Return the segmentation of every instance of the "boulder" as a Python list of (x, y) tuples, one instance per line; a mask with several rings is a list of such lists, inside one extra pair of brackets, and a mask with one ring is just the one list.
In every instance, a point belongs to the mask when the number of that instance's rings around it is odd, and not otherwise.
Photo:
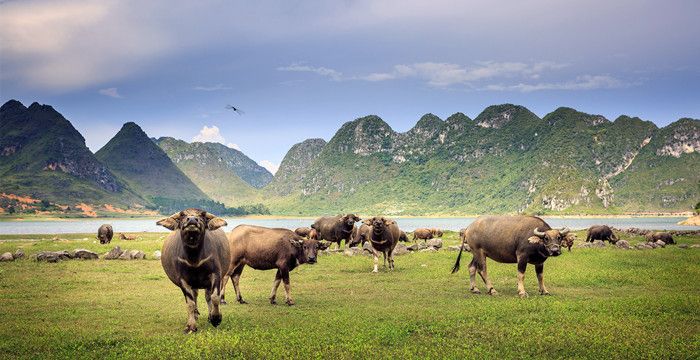
[(21, 249), (19, 249), (13, 254), (13, 258), (16, 259), (20, 259), (24, 257), (25, 256), (25, 252)]
[(161, 251), (157, 250), (156, 250), (153, 255), (154, 259), (159, 260), (160, 260), (161, 256)]
[(606, 245), (604, 241), (600, 240), (596, 240), (592, 243), (591, 247), (598, 248), (602, 248), (606, 247)]
[(365, 242), (362, 247), (363, 251), (367, 251), (371, 253), (372, 253), (372, 249), (371, 244), (368, 240), (368, 242)]
[(689, 245), (687, 244), (680, 244), (679, 243), (678, 248), (684, 249), (688, 249), (689, 247)]
[(433, 248), (439, 249), (443, 246), (443, 242), (442, 240), (438, 238), (433, 238), (435, 239), (431, 239), (427, 240), (426, 245), (430, 247), (435, 247)]
[(139, 260), (144, 260), (146, 257), (144, 252), (139, 250), (132, 250), (130, 251), (131, 257), (132, 259)]
[(418, 251), (420, 252), (436, 252), (439, 250), (431, 246), (424, 249)]
[(14, 259), (14, 258), (11, 252), (6, 252), (0, 255), (0, 262), (13, 261)]
[(588, 242), (583, 242), (576, 246), (579, 248), (590, 248), (592, 247), (592, 243)]
[(646, 245), (648, 245), (650, 248), (655, 249), (660, 246), (658, 245), (654, 242), (647, 242)]
[(110, 260), (119, 259), (123, 252), (119, 246), (117, 246), (111, 250), (107, 253), (105, 254), (103, 258), (106, 260)]
[(403, 255), (408, 253), (411, 251), (409, 251), (407, 246), (401, 243), (397, 244), (392, 253), (392, 255)]
[(345, 249), (343, 253), (344, 256), (353, 256), (357, 253), (353, 250), (355, 248), (351, 248), (349, 249)]
[(654, 243), (659, 247), (663, 248), (667, 245), (666, 244), (665, 242), (661, 240), (658, 240)]
[(690, 245), (690, 248), (700, 248), (700, 244), (692, 244), (694, 245)]
[(410, 251), (418, 251), (426, 249), (428, 246), (424, 243), (417, 243), (413, 245), (412, 245), (406, 248)]
[(652, 247), (646, 243), (640, 243), (636, 245), (635, 248), (639, 250), (653, 249), (653, 247)]
[(54, 263), (63, 260), (72, 259), (72, 254), (66, 251), (57, 251), (53, 252), (49, 251), (43, 251), (35, 255), (36, 261), (41, 261), (50, 262)]
[(85, 249), (75, 249), (73, 253), (73, 258), (75, 259), (79, 259), (94, 260), (99, 258), (98, 254), (89, 250)]
[(628, 241), (626, 240), (620, 240), (615, 243), (615, 245), (616, 247), (622, 249), (630, 249), (630, 245)]

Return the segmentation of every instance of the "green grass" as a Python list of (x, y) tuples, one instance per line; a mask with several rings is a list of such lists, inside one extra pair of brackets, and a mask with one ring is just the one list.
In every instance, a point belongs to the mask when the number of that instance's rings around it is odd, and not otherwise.
[[(200, 294), (199, 333), (182, 335), (186, 316), (182, 293), (165, 277), (159, 261), (66, 261), (56, 264), (38, 263), (28, 259), (0, 264), (0, 350), (4, 358), (307, 358), (698, 358), (700, 354), (700, 282), (700, 249), (682, 249), (674, 246), (656, 250), (576, 249), (546, 262), (545, 277), (552, 297), (538, 296), (533, 267), (528, 268), (525, 284), (531, 295), (527, 300), (517, 298), (515, 265), (489, 262), (489, 274), (500, 296), (469, 295), (466, 266), (456, 275), (449, 274), (457, 252), (419, 253), (396, 257), (396, 271), (371, 274), (371, 258), (364, 256), (348, 257), (336, 254), (322, 256), (317, 265), (303, 265), (291, 273), (292, 291), (297, 306), (269, 305), (267, 299), (275, 273), (245, 269), (240, 284), (248, 305), (230, 304), (223, 307), (224, 321), (217, 329), (206, 322), (207, 310)], [(39, 251), (84, 248), (106, 252), (116, 244), (124, 248), (144, 250), (149, 258), (161, 246), (163, 234), (148, 234), (140, 241), (114, 241), (110, 245), (95, 244), (92, 235), (74, 234), (52, 241), (53, 235), (0, 235), (0, 253), (22, 248), (30, 255)], [(700, 244), (700, 237), (680, 237), (679, 243)], [(456, 233), (446, 235), (446, 245), (457, 244)], [(642, 239), (634, 236), (632, 245)]]

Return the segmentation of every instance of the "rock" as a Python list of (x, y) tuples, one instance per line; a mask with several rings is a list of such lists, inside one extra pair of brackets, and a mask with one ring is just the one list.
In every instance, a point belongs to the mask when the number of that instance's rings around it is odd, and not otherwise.
[(365, 242), (362, 247), (363, 250), (372, 253), (372, 249), (371, 244), (368, 240), (368, 242)]
[(667, 245), (666, 244), (665, 242), (661, 240), (658, 240), (654, 243), (658, 246), (662, 248), (663, 248)]
[(592, 243), (591, 247), (598, 248), (602, 248), (606, 247), (606, 245), (604, 241), (600, 240), (596, 240)]
[(700, 244), (692, 244), (694, 245), (690, 245), (690, 248), (700, 248)]
[(439, 250), (431, 246), (424, 249), (418, 251), (420, 252), (436, 252)]
[(635, 248), (639, 250), (653, 249), (653, 247), (652, 247), (646, 243), (640, 243), (636, 245)]
[(406, 248), (410, 251), (418, 251), (426, 249), (428, 247), (426, 244), (422, 243), (417, 243), (413, 245), (412, 245)]
[(1, 255), (0, 256), (0, 262), (14, 261), (14, 258), (11, 252), (6, 252)]
[(161, 251), (157, 250), (156, 250), (153, 255), (154, 259), (159, 260), (160, 260), (161, 256)]
[(89, 250), (85, 249), (76, 249), (73, 253), (73, 258), (75, 259), (79, 259), (94, 260), (99, 258), (98, 254)]
[(654, 242), (647, 242), (646, 245), (647, 245), (653, 249), (655, 249), (660, 246)]
[(398, 244), (397, 244), (392, 253), (392, 255), (403, 255), (409, 253), (408, 247), (405, 245), (400, 243)]
[(130, 251), (131, 259), (138, 260), (143, 260), (146, 258), (144, 252), (139, 250), (132, 250)]
[(105, 254), (103, 258), (106, 260), (112, 260), (117, 259), (121, 256), (123, 252), (119, 246), (117, 246), (111, 250), (106, 254)]
[(461, 247), (462, 246), (458, 246), (454, 245), (456, 246), (451, 246), (447, 247), (447, 250), (452, 251), (459, 251)]
[(576, 246), (579, 248), (590, 248), (592, 247), (592, 243), (588, 242), (583, 242), (585, 243), (582, 243)]
[(427, 241), (426, 244), (428, 246), (433, 247), (437, 249), (439, 249), (443, 246), (443, 242), (442, 240), (438, 238), (434, 238)]
[(346, 249), (343, 253), (344, 256), (353, 256), (357, 253), (351, 249)]
[(689, 245), (687, 244), (680, 244), (679, 243), (678, 248), (684, 249), (688, 249), (689, 247)]
[(630, 249), (630, 245), (628, 241), (626, 240), (618, 240), (615, 245), (617, 248), (624, 249)]
[(54, 263), (63, 260), (71, 259), (72, 255), (66, 251), (58, 251), (54, 252), (48, 251), (44, 251), (35, 255), (36, 261), (45, 261)]
[(20, 259), (24, 257), (25, 255), (24, 251), (22, 249), (18, 249), (13, 255), (13, 258), (16, 259)]

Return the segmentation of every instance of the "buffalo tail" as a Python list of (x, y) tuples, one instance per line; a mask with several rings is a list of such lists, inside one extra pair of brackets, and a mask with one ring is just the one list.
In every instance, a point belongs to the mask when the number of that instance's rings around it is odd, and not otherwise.
[(460, 262), (462, 254), (464, 247), (464, 243), (462, 242), (459, 253), (454, 266), (451, 273), (453, 274), (459, 271), (460, 266)]

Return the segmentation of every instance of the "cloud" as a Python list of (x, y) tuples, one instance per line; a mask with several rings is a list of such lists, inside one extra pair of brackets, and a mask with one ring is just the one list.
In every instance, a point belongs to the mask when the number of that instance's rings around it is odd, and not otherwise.
[(98, 90), (98, 93), (105, 96), (116, 98), (122, 98), (122, 97), (121, 93), (120, 95), (117, 88), (113, 87), (111, 88), (107, 88)]
[(512, 91), (529, 92), (545, 90), (583, 90), (606, 89), (623, 88), (639, 84), (637, 83), (628, 83), (613, 77), (606, 75), (583, 75), (578, 77), (574, 80), (557, 83), (541, 83), (531, 84), (521, 83), (513, 85), (487, 85), (483, 90), (500, 91)]
[(193, 137), (192, 142), (215, 142), (223, 144), (226, 142), (223, 136), (222, 136), (218, 127), (214, 125), (210, 127), (205, 125), (196, 136)]
[(238, 144), (232, 143), (227, 143), (226, 146), (233, 149), (240, 151), (241, 151), (241, 150)]
[(265, 168), (269, 171), (274, 175), (278, 171), (279, 167), (279, 164), (276, 164), (268, 160), (263, 160), (259, 162), (259, 166), (260, 165)]
[(229, 90), (233, 88), (226, 86), (222, 84), (215, 84), (217, 85), (209, 86), (197, 86), (193, 88), (194, 90), (203, 91), (212, 91)]
[(297, 72), (310, 72), (325, 77), (327, 77), (335, 81), (340, 81), (344, 79), (342, 73), (333, 69), (328, 68), (324, 67), (315, 67), (299, 64), (293, 64), (291, 65), (277, 68), (278, 71)]

